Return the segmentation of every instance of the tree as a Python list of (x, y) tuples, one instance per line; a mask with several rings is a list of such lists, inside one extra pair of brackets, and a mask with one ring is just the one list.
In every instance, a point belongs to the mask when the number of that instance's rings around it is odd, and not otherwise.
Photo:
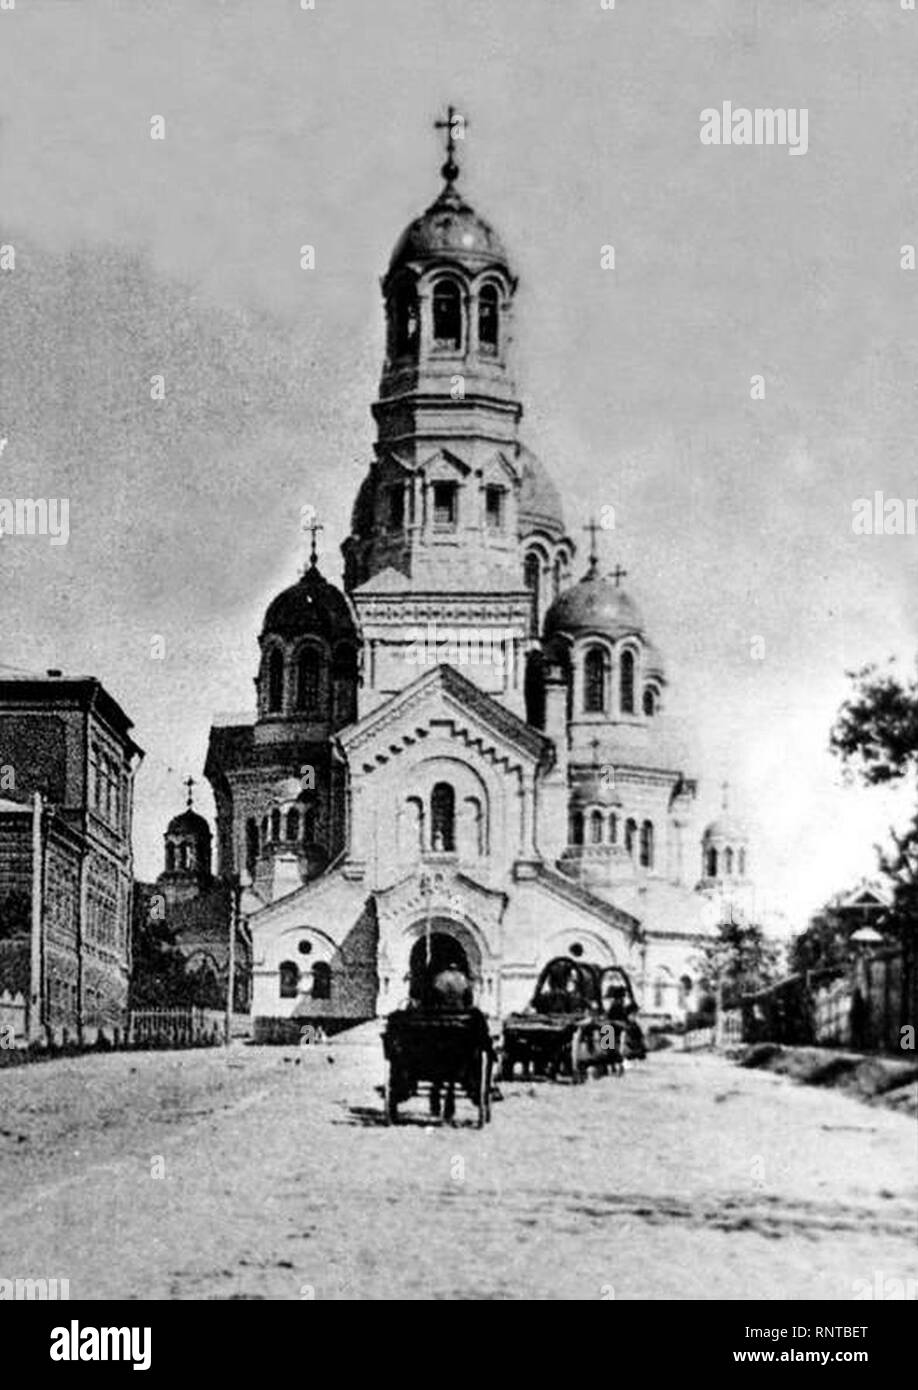
[[(830, 750), (840, 758), (846, 770), (868, 786), (911, 781), (914, 789), (918, 783), (918, 679), (901, 679), (890, 662), (890, 669), (882, 673), (874, 664), (849, 675), (855, 688), (840, 710), (830, 736)], [(908, 1023), (915, 987), (915, 939), (918, 928), (918, 810), (902, 834), (891, 829), (891, 849), (878, 848), (879, 866), (893, 888), (893, 901), (885, 926), (901, 941), (903, 952), (903, 980), (902, 999), (903, 1021)]]
[(730, 1008), (738, 1006), (743, 996), (765, 988), (777, 979), (779, 972), (780, 947), (767, 939), (761, 926), (751, 922), (731, 920), (720, 924), (717, 937), (704, 943), (697, 964), (702, 988), (714, 992), (721, 986), (723, 1007)]
[(806, 929), (792, 939), (789, 951), (789, 967), (792, 974), (804, 974), (808, 971), (842, 967), (848, 964), (851, 954), (849, 938), (852, 927), (833, 904), (829, 904), (811, 918)]

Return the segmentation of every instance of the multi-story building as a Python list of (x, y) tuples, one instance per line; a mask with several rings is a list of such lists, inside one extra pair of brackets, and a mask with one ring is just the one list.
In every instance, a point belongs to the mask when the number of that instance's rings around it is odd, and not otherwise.
[(28, 997), (30, 1037), (92, 1041), (101, 1032), (111, 1037), (124, 1026), (130, 965), (133, 780), (142, 753), (131, 737), (132, 722), (97, 678), (44, 674), (5, 674), (0, 681), (0, 989)]

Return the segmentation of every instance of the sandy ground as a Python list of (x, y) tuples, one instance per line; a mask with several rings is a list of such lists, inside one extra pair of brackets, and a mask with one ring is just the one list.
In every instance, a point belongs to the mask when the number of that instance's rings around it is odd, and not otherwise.
[(914, 1119), (705, 1055), (658, 1053), (626, 1075), (581, 1086), (512, 1083), (486, 1131), (474, 1129), (472, 1109), (461, 1101), (455, 1128), (430, 1123), (418, 1101), (406, 1107), (404, 1125), (385, 1128), (375, 1087), (382, 1079), (381, 1046), (372, 1025), (325, 1046), (92, 1056), (0, 1071), (0, 1278), (69, 1277), (71, 1298), (759, 1298), (852, 1299), (861, 1287), (918, 1277), (918, 1133)]

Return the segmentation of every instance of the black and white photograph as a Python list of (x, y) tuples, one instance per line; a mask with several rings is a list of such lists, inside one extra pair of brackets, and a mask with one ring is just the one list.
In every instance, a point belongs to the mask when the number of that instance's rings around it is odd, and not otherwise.
[[(737, 1305), (701, 1335), (722, 1362), (879, 1363), (876, 1305), (918, 1301), (918, 11), (904, 0), (0, 0), (0, 1304), (46, 1304), (32, 1365), (104, 1361), (164, 1370), (167, 1304), (300, 1303), (299, 1336), (317, 1338), (309, 1305), (324, 1301), (583, 1301), (603, 1304), (596, 1333), (618, 1347), (639, 1304), (685, 1304), (687, 1322), (632, 1324), (646, 1369), (683, 1373), (694, 1358), (691, 1305)], [(261, 1312), (248, 1306), (215, 1324), (254, 1340)]]

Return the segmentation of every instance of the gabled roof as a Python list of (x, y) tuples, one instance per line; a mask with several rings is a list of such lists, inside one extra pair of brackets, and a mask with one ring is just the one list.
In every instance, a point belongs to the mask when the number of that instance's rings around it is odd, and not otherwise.
[(439, 691), (475, 716), (501, 739), (511, 744), (537, 762), (548, 761), (554, 752), (553, 742), (510, 711), (451, 666), (439, 663), (338, 735), (345, 752), (373, 733), (375, 727), (387, 724), (400, 707), (414, 705), (420, 696)]

